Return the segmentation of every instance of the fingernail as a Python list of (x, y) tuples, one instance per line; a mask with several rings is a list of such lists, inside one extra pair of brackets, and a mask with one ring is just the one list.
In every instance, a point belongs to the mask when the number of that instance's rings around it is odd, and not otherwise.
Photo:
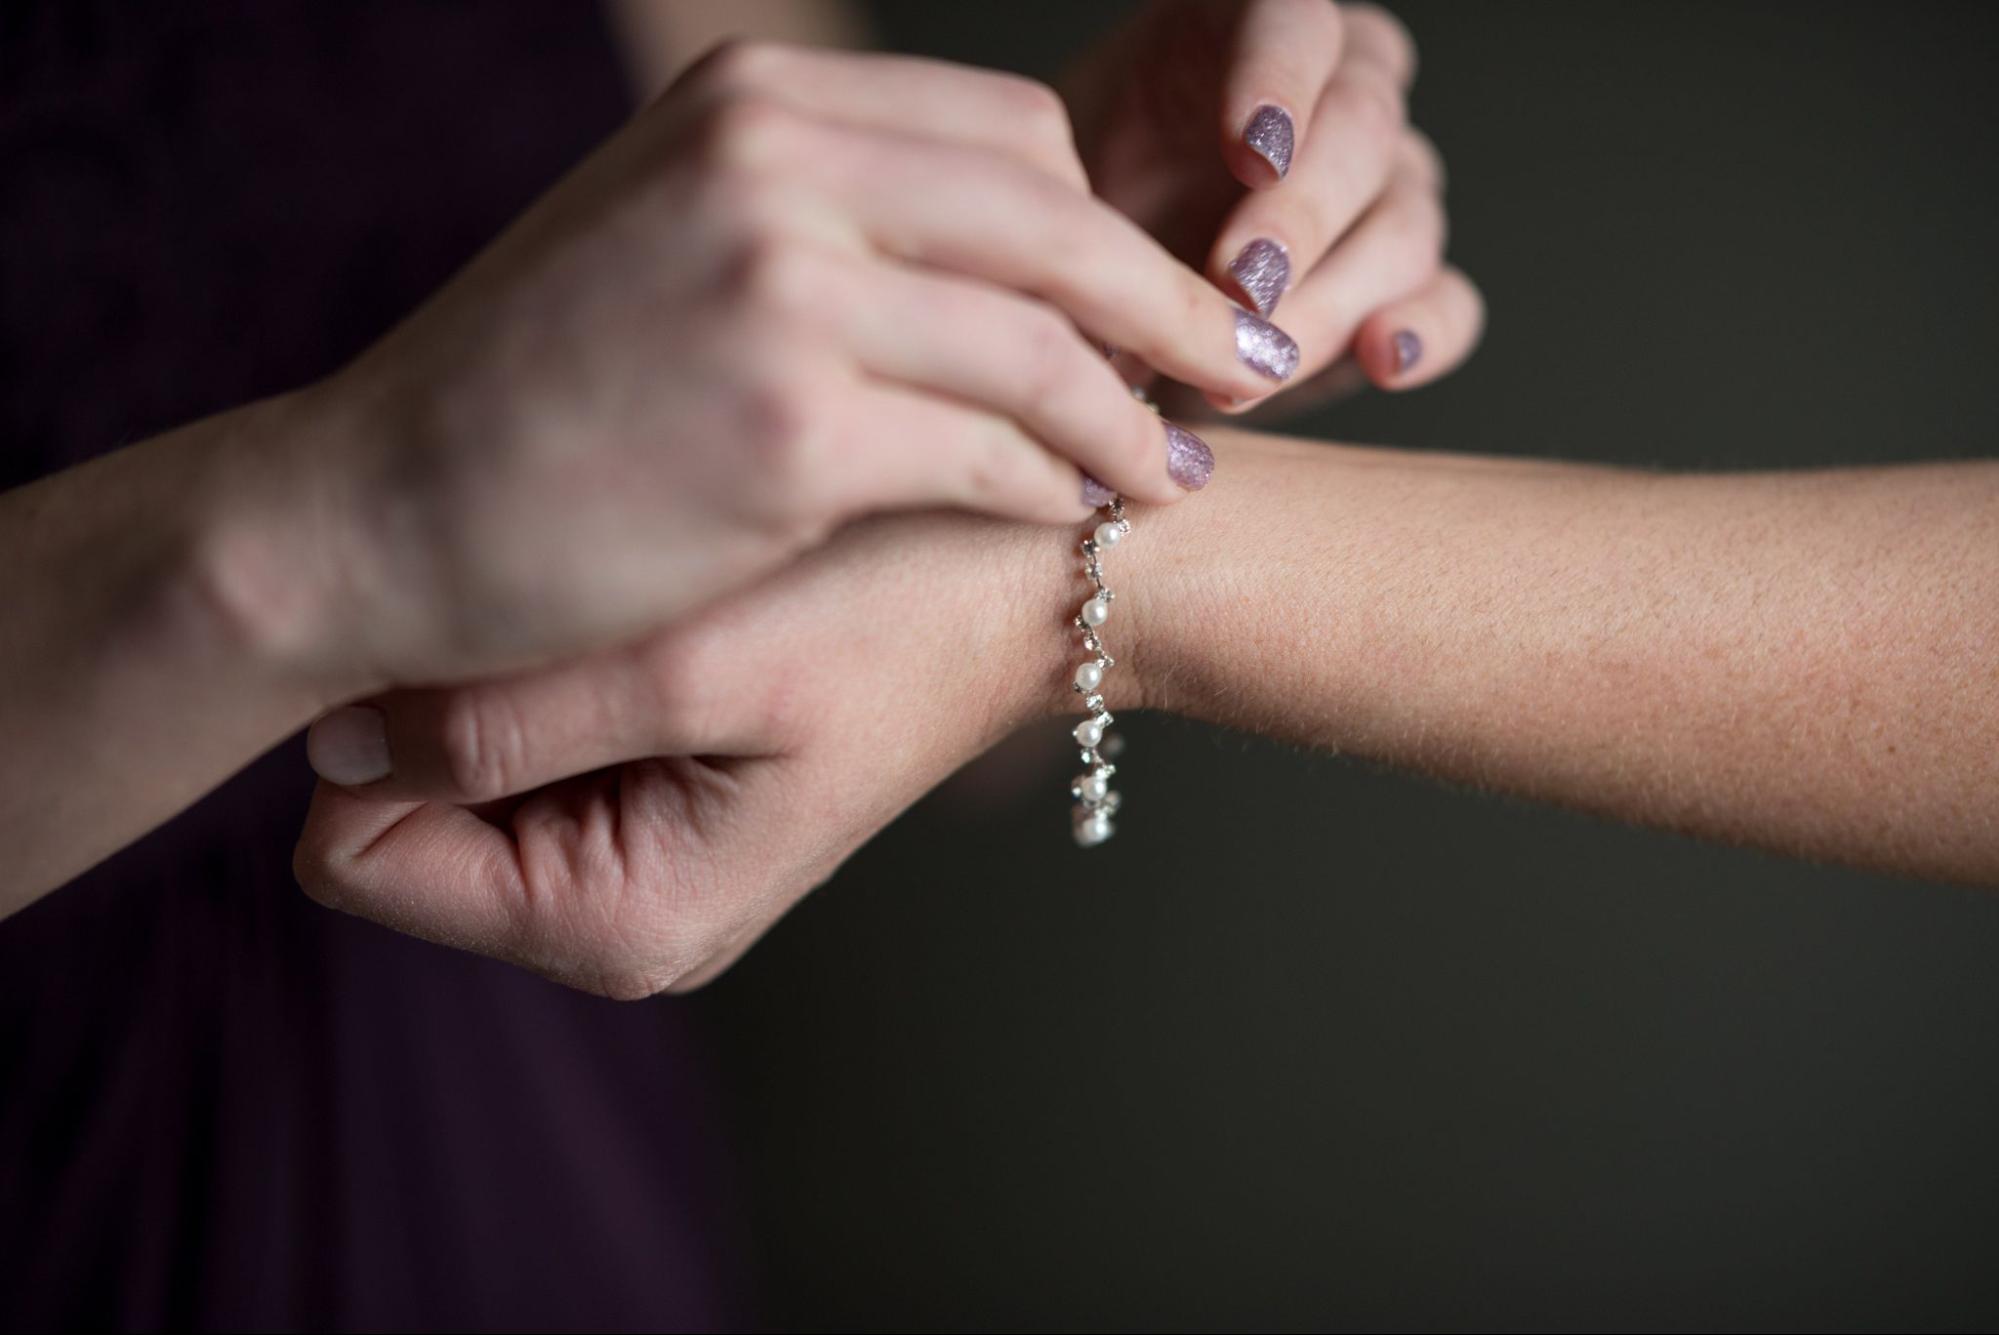
[(1288, 286), (1290, 268), (1287, 251), (1281, 243), (1269, 238), (1256, 238), (1243, 247), (1228, 266), (1229, 274), (1249, 297), (1261, 315), (1270, 316)]
[(1287, 334), (1259, 316), (1238, 308), (1235, 313), (1236, 345), (1239, 359), (1259, 373), (1275, 381), (1287, 380), (1297, 369), (1300, 357), (1298, 346)]
[(383, 711), (369, 706), (349, 706), (334, 711), (314, 722), (307, 735), (308, 760), (314, 771), (323, 779), (346, 787), (373, 782), (389, 775), (392, 769)]
[(1408, 370), (1420, 360), (1423, 350), (1422, 340), (1414, 331), (1403, 330), (1395, 333), (1392, 339), (1396, 373), (1400, 373)]
[(1262, 105), (1252, 115), (1243, 133), (1243, 140), (1247, 147), (1266, 160), (1281, 178), (1287, 174), (1293, 153), (1294, 133), (1292, 118), (1284, 111), (1273, 105)]
[(1082, 477), (1082, 497), (1085, 504), (1093, 508), (1099, 508), (1109, 505), (1116, 497), (1117, 493), (1086, 473)]
[(1197, 436), (1174, 423), (1162, 420), (1167, 439), (1167, 470), (1174, 482), (1186, 491), (1196, 491), (1206, 486), (1214, 471), (1214, 457), (1208, 445)]

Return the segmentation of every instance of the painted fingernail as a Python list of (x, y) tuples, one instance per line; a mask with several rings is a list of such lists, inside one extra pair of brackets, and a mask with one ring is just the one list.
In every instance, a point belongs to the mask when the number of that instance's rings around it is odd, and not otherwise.
[(1396, 373), (1406, 372), (1420, 360), (1423, 350), (1422, 340), (1414, 331), (1404, 330), (1394, 333), (1392, 340)]
[(1263, 105), (1257, 109), (1244, 129), (1243, 140), (1248, 147), (1268, 162), (1280, 178), (1286, 175), (1292, 159), (1294, 140), (1293, 121), (1287, 112), (1273, 105)]
[(1162, 420), (1167, 439), (1167, 470), (1174, 482), (1186, 491), (1196, 491), (1206, 486), (1214, 471), (1214, 459), (1211, 449), (1199, 437), (1174, 423)]
[(1086, 473), (1082, 477), (1082, 497), (1085, 504), (1093, 508), (1100, 508), (1110, 504), (1116, 497), (1117, 493)]
[(1240, 360), (1259, 373), (1275, 381), (1285, 381), (1296, 371), (1300, 358), (1298, 346), (1288, 335), (1271, 323), (1254, 314), (1238, 308), (1235, 313), (1236, 347)]
[(1288, 287), (1290, 267), (1287, 251), (1281, 243), (1269, 238), (1256, 238), (1243, 247), (1228, 266), (1228, 272), (1249, 298), (1261, 315), (1269, 316)]
[(349, 706), (334, 711), (317, 720), (308, 731), (307, 749), (310, 766), (323, 779), (346, 787), (369, 783), (388, 776), (392, 769), (383, 711), (369, 706)]

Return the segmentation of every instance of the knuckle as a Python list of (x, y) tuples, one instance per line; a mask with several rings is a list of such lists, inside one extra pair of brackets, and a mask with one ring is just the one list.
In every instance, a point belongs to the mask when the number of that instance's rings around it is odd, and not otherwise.
[(1276, 16), (1281, 16), (1284, 31), (1301, 34), (1315, 25), (1321, 29), (1321, 40), (1337, 42), (1345, 29), (1344, 6), (1327, 3), (1323, 0), (1265, 0), (1266, 7)]
[(723, 40), (703, 56), (689, 72), (689, 76), (711, 91), (723, 94), (740, 93), (774, 86), (789, 53), (779, 44), (740, 37), (731, 37)]
[(726, 281), (731, 296), (745, 308), (762, 314), (793, 318), (824, 310), (833, 298), (830, 289), (833, 277), (830, 265), (818, 255), (775, 230), (775, 224), (758, 225), (743, 239)]
[(1399, 150), (1399, 156), (1404, 170), (1426, 188), (1441, 193), (1447, 186), (1447, 169), (1442, 155), (1433, 141), (1419, 129), (1410, 126), (1404, 132)]
[(1370, 56), (1385, 65), (1393, 78), (1405, 85), (1413, 81), (1418, 61), (1418, 46), (1410, 29), (1392, 12), (1377, 4), (1361, 2), (1343, 5), (1344, 16), (1350, 43), (1364, 45)]
[(823, 507), (826, 458), (832, 445), (814, 410), (815, 395), (804, 376), (795, 372), (773, 372), (746, 386), (740, 395), (741, 439), (759, 510), (787, 530), (810, 524)]
[(1448, 230), (1447, 216), (1441, 204), (1433, 194), (1422, 190), (1397, 191), (1395, 206), (1399, 228), (1411, 247), (1424, 255), (1434, 267), (1444, 248)]
[(1066, 150), (1073, 146), (1073, 134), (1067, 105), (1061, 95), (1050, 85), (1030, 77), (1009, 75), (1004, 77), (1002, 85), (1009, 125), (1039, 140), (1058, 142)]
[(1021, 311), (1015, 337), (1019, 365), (1019, 385), (1024, 397), (1033, 402), (1057, 400), (1068, 393), (1077, 380), (1079, 342), (1067, 322), (1047, 307), (1031, 306)]
[(724, 261), (723, 272), (726, 279), (744, 271), (759, 244), (786, 244), (792, 234), (790, 202), (778, 182), (732, 171), (715, 174), (701, 186), (697, 201), (706, 221), (718, 235), (728, 236), (736, 247), (732, 259)]
[(985, 418), (973, 433), (964, 451), (964, 473), (966, 490), (971, 497), (986, 499), (1017, 493), (1022, 490), (1019, 477), (1021, 458), (1013, 429), (999, 419)]
[(698, 153), (710, 170), (756, 175), (780, 172), (790, 159), (804, 130), (804, 119), (778, 101), (755, 92), (726, 94), (703, 113), (694, 134)]
[(648, 712), (670, 733), (705, 710), (709, 697), (708, 683), (728, 676), (714, 660), (727, 647), (715, 643), (715, 637), (682, 628), (644, 647), (641, 679), (646, 683)]
[(441, 758), (447, 782), (458, 796), (474, 802), (495, 799), (514, 791), (515, 780), (523, 771), (525, 740), (521, 722), (496, 691), (463, 690), (452, 692), (443, 703), (440, 721)]
[(293, 876), (308, 898), (326, 908), (341, 910), (348, 899), (348, 888), (339, 873), (339, 866), (326, 840), (316, 837), (310, 825), (294, 847), (292, 858)]
[(1406, 104), (1400, 89), (1387, 77), (1362, 65), (1345, 74), (1329, 88), (1327, 95), (1334, 99), (1338, 115), (1355, 126), (1373, 142), (1384, 146), (1391, 143), (1400, 135), (1406, 120)]

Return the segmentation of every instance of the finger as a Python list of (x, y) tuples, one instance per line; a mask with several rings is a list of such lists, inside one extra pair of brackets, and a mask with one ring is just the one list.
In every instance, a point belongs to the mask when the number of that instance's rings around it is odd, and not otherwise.
[(844, 51), (741, 40), (726, 42), (692, 65), (675, 85), (691, 106), (711, 105), (722, 97), (766, 97), (801, 113), (856, 127), (926, 136), (1007, 154), (1086, 193), (1089, 188), (1063, 100), (1051, 87), (1020, 75), (911, 56)]
[(293, 860), (294, 872), (306, 893), (322, 905), (369, 919), (416, 937), (504, 959), (517, 959), (526, 893), (514, 844), (504, 831), (460, 807), (441, 804), (372, 800), (324, 782), (317, 786)]
[(1374, 310), (1424, 287), (1440, 268), (1446, 225), (1442, 204), (1434, 193), (1411, 176), (1399, 176), (1345, 239), (1293, 290), (1286, 319), (1308, 333), (1309, 354), (1300, 370), (1308, 376), (1345, 354), (1362, 320)]
[(1413, 85), (1418, 70), (1417, 47), (1407, 27), (1388, 10), (1372, 3), (1351, 3), (1341, 5), (1345, 38), (1343, 63), (1370, 63), (1376, 65), (1405, 92)]
[(1403, 390), (1426, 384), (1450, 372), (1470, 355), (1483, 333), (1485, 304), (1477, 288), (1461, 271), (1446, 266), (1425, 288), (1376, 310), (1363, 323), (1354, 340), (1355, 356), (1371, 382), (1382, 389)]
[(826, 482), (836, 512), (856, 516), (882, 509), (957, 508), (1030, 523), (1061, 524), (1080, 522), (1096, 507), (1085, 498), (1084, 474), (1074, 465), (1047, 450), (1011, 418), (890, 382), (872, 381), (856, 386), (833, 421), (827, 447), (830, 457), (854, 457), (864, 444), (872, 463), (867, 476), (849, 468)]
[(740, 908), (711, 893), (707, 842), (730, 827), (736, 779), (730, 770), (691, 760), (658, 760), (595, 773), (540, 790), (518, 806), (502, 826), (451, 804), (378, 801), (322, 783), (317, 790), (293, 862), (300, 884), (316, 901), (424, 939), (501, 959), (574, 987), (624, 999), (657, 993), (709, 957), (716, 943), (733, 937)]
[[(376, 800), (427, 799), (468, 805), (495, 801), (622, 762), (666, 755), (757, 755), (773, 743), (763, 722), (763, 683), (718, 655), (719, 638), (667, 635), (563, 664), (505, 678), (447, 687), (395, 691), (334, 711), (314, 723), (308, 734), (308, 757), (319, 776)], [(367, 733), (375, 742), (364, 763), (355, 763), (347, 736)]]
[(834, 334), (872, 376), (1008, 417), (1036, 441), (1120, 493), (1145, 503), (1171, 503), (1187, 494), (1169, 473), (1165, 433), (1157, 416), (1137, 401), (1111, 364), (1052, 307), (989, 284), (885, 261), (856, 265), (842, 258), (802, 260), (821, 271), (800, 279), (814, 307), (836, 326)]
[(1253, 0), (1242, 13), (1230, 67), (1224, 83), (1221, 128), (1224, 159), (1232, 173), (1247, 187), (1271, 186), (1285, 177), (1302, 146), (1297, 130), (1304, 125), (1309, 140), (1311, 113), (1339, 61), (1343, 42), (1340, 10), (1326, 0)]
[(1446, 191), (1448, 183), (1446, 165), (1442, 156), (1432, 140), (1422, 131), (1414, 127), (1406, 127), (1397, 149), (1392, 174), (1405, 174), (1412, 180), (1425, 186), (1441, 197)]
[(1208, 270), (1218, 284), (1239, 293), (1260, 312), (1269, 316), (1292, 281), (1310, 272), (1328, 250), (1379, 197), (1394, 168), (1404, 128), (1402, 94), (1382, 72), (1371, 65), (1345, 68), (1327, 87), (1314, 114), (1311, 135), (1290, 177), (1275, 187), (1245, 195), (1224, 222), (1209, 255)]
[(1257, 395), (1289, 377), (1297, 363), (1298, 346), (1276, 326), (1236, 306), (1219, 289), (1180, 263), (1128, 219), (1095, 199), (1000, 155), (910, 138), (795, 124), (767, 131), (791, 140), (783, 152), (786, 169), (835, 200), (876, 248), (896, 258), (971, 275), (1042, 299), (1058, 307), (1093, 339), (1129, 351), (1166, 374), (1204, 389), (1235, 396)]

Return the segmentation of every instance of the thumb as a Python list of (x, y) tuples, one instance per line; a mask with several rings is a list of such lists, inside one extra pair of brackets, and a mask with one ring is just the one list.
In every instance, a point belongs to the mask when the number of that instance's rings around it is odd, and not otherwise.
[(431, 799), (465, 806), (512, 797), (569, 777), (633, 760), (672, 755), (756, 754), (756, 728), (732, 722), (749, 713), (730, 694), (728, 677), (716, 677), (662, 646), (644, 645), (607, 652), (524, 675), (447, 687), (399, 690), (334, 710), (314, 723), (307, 735), (308, 760), (322, 779), (377, 801)]

